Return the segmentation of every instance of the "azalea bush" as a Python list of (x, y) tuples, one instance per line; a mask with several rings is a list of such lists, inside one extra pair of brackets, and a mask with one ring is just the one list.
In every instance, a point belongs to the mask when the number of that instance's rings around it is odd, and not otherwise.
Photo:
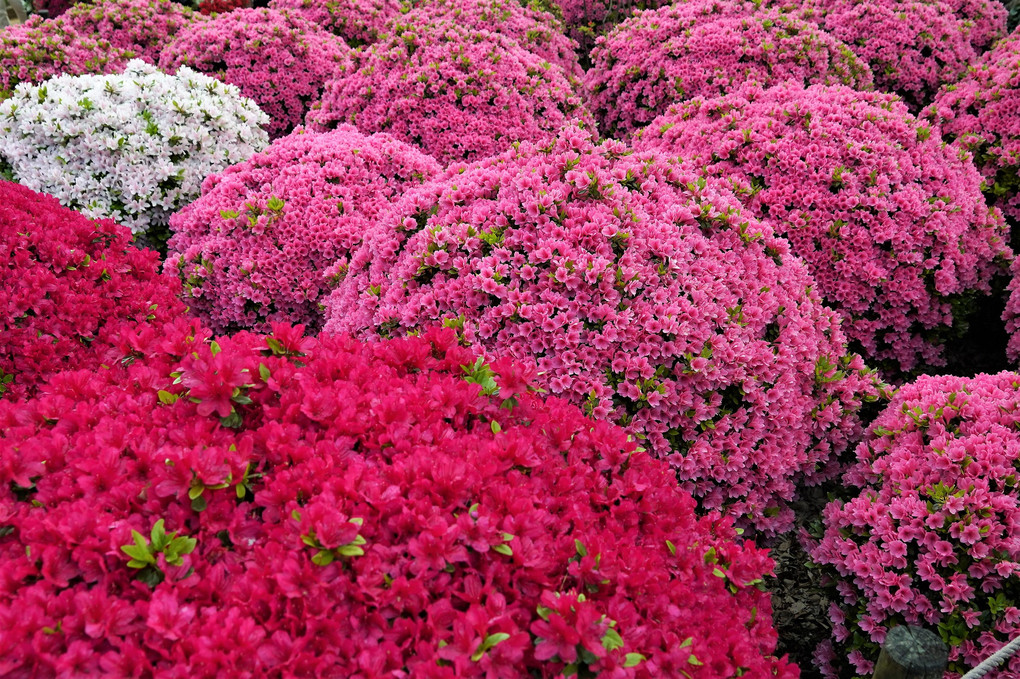
[(287, 321), (321, 327), (320, 303), (330, 288), (325, 274), (328, 267), (339, 267), (372, 224), (403, 192), (441, 172), (437, 161), (385, 134), (366, 136), (346, 125), (337, 130), (322, 134), (299, 131), (274, 143), (263, 152), (206, 179), (201, 198), (170, 218), (172, 232), (166, 269), (181, 276), (186, 302), (217, 333), (244, 328), (268, 329), (269, 321)]
[(402, 6), (399, 0), (271, 0), (268, 5), (273, 9), (298, 14), (310, 22), (343, 38), (348, 45), (355, 47), (373, 43), (384, 34), (387, 20), (399, 14)]
[(863, 90), (872, 88), (872, 72), (848, 47), (816, 27), (773, 8), (741, 0), (691, 0), (652, 10), (639, 11), (597, 41), (591, 55), (592, 66), (583, 78), (592, 110), (605, 136), (625, 135), (666, 113), (672, 103), (696, 98), (726, 95), (744, 83), (755, 82), (765, 87), (792, 80), (805, 84), (841, 84)]
[(786, 84), (767, 90), (751, 86), (727, 97), (682, 103), (641, 131), (634, 146), (672, 154), (700, 165), (705, 173), (733, 179), (752, 213), (768, 219), (809, 267), (823, 296), (843, 316), (845, 334), (859, 346), (866, 357), (883, 365), (891, 377), (927, 366), (944, 364), (943, 343), (962, 331), (976, 298), (989, 294), (993, 277), (1004, 274), (1012, 253), (1007, 243), (1008, 231), (1000, 212), (987, 206), (980, 190), (981, 181), (966, 152), (944, 144), (931, 124), (916, 119), (894, 95), (858, 92), (846, 87), (802, 87)]
[(198, 4), (199, 12), (204, 15), (218, 14), (235, 10), (244, 7), (250, 6), (250, 0), (200, 0)]
[[(963, 674), (1020, 632), (1020, 550), (1015, 535), (1020, 518), (1017, 466), (1020, 455), (1019, 375), (1010, 372), (973, 377), (923, 377), (900, 390), (857, 449), (858, 461), (844, 477), (849, 499), (828, 504), (823, 515), (823, 533), (809, 552), (831, 580), (834, 600), (830, 608), (835, 643), (825, 645), (818, 653), (825, 676), (870, 676), (887, 630), (897, 624), (921, 625), (937, 631), (950, 648), (949, 675)], [(1020, 659), (1015, 657), (1008, 663), (1008, 676), (1020, 672)]]
[(404, 141), (415, 144), (444, 164), (482, 158), (498, 153), (518, 142), (539, 140), (550, 137), (563, 125), (575, 118), (592, 124), (567, 74), (561, 68), (544, 61), (504, 35), (466, 27), (454, 21), (441, 19), (427, 23), (394, 23), (387, 39), (367, 48), (360, 61), (350, 66), (342, 65), (333, 80), (328, 83), (320, 107), (310, 110), (307, 120), (312, 129), (324, 130), (347, 122), (365, 133), (387, 132)]
[(765, 551), (738, 541), (732, 522), (715, 514), (696, 519), (692, 498), (676, 488), (668, 465), (648, 457), (616, 426), (593, 422), (561, 400), (542, 401), (529, 389), (535, 369), (505, 359), (489, 364), (457, 344), (453, 330), (385, 343), (363, 344), (344, 337), (303, 338), (301, 326), (275, 326), (271, 335), (241, 334), (213, 341), (192, 323), (180, 320), (157, 332), (124, 333), (122, 350), (130, 360), (100, 374), (76, 370), (57, 376), (36, 400), (0, 405), (0, 550), (5, 566), (0, 577), (0, 671), (24, 675), (83, 674), (212, 676), (220, 674), (392, 675), (443, 677), (591, 676), (717, 678), (734, 676), (796, 678), (797, 669), (776, 657), (769, 596), (757, 587), (773, 566)]
[(546, 146), (523, 144), (493, 159), (450, 169), (444, 177), (408, 193), (367, 236), (327, 304), (327, 330), (355, 332), (372, 338), (411, 334), (436, 323), (457, 329), (464, 342), (494, 355), (536, 359), (544, 388), (581, 406), (589, 415), (624, 425), (651, 453), (669, 462), (681, 483), (707, 508), (726, 510), (768, 532), (789, 529), (796, 483), (824, 479), (859, 427), (857, 412), (862, 402), (878, 396), (860, 357), (846, 352), (837, 316), (821, 304), (807, 270), (789, 253), (789, 246), (756, 220), (741, 213), (732, 193), (652, 154), (633, 155), (618, 141), (596, 145), (587, 134), (571, 126)]
[(148, 232), (156, 238), (165, 229), (171, 213), (198, 197), (204, 177), (245, 159), (268, 144), (267, 134), (259, 127), (269, 121), (253, 102), (242, 97), (236, 88), (183, 67), (170, 76), (139, 60), (131, 61), (122, 75), (58, 76), (39, 86), (21, 88), (0, 105), (0, 167), (13, 179), (37, 191), (45, 192), (91, 218), (110, 218), (137, 233)]
[(112, 341), (112, 335), (124, 328), (163, 323), (184, 312), (183, 306), (176, 298), (180, 285), (158, 274), (158, 254), (130, 246), (131, 232), (108, 221), (93, 221), (60, 205), (55, 199), (0, 179), (0, 398), (17, 398), (31, 395), (39, 384), (59, 371), (90, 366), (98, 369)]
[(108, 41), (113, 48), (131, 52), (133, 56), (152, 64), (158, 63), (161, 52), (181, 30), (202, 19), (202, 15), (176, 2), (169, 0), (91, 0), (78, 3), (62, 16), (61, 22), (81, 35)]

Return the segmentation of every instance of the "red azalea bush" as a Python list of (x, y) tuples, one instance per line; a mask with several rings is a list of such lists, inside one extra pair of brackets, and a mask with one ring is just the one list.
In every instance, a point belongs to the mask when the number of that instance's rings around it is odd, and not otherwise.
[(988, 208), (980, 190), (980, 178), (966, 153), (942, 143), (937, 129), (915, 119), (894, 95), (858, 92), (845, 87), (783, 85), (765, 91), (753, 86), (727, 97), (683, 103), (641, 131), (634, 147), (665, 152), (699, 164), (707, 174), (730, 178), (745, 191), (745, 204), (789, 240), (793, 251), (806, 261), (824, 298), (844, 317), (844, 330), (869, 359), (882, 362), (891, 374), (944, 363), (942, 342), (962, 329), (976, 297), (991, 293), (990, 279), (1004, 272), (1012, 253), (1007, 244), (1007, 228), (998, 210)]
[(130, 246), (131, 232), (107, 220), (93, 221), (60, 205), (54, 198), (15, 184), (0, 180), (0, 386), (0, 395), (17, 398), (31, 394), (39, 383), (58, 371), (98, 364), (113, 333), (126, 325), (164, 322), (184, 311), (175, 294), (180, 289), (172, 280), (158, 275), (158, 254)]
[(298, 14), (310, 22), (343, 38), (348, 45), (355, 47), (373, 43), (385, 32), (386, 21), (399, 14), (402, 6), (400, 0), (270, 0), (269, 7), (273, 9)]
[(107, 41), (80, 34), (60, 21), (43, 19), (34, 15), (23, 24), (9, 26), (0, 31), (0, 101), (10, 97), (18, 83), (38, 84), (50, 77), (63, 74), (72, 75), (112, 73), (122, 70), (132, 54), (115, 48)]
[(223, 13), (246, 7), (250, 7), (250, 0), (200, 0), (198, 7), (200, 14), (207, 15)]
[(238, 87), (243, 95), (254, 100), (271, 118), (267, 130), (273, 138), (284, 136), (302, 122), (310, 106), (319, 100), (326, 81), (339, 71), (351, 68), (350, 50), (341, 40), (296, 15), (265, 9), (239, 9), (184, 28), (163, 52), (158, 64), (162, 70), (172, 73), (184, 65)]
[(584, 81), (592, 111), (604, 136), (623, 136), (665, 114), (672, 103), (696, 98), (727, 95), (744, 83), (755, 82), (765, 87), (788, 80), (809, 84), (842, 84), (859, 89), (871, 89), (873, 81), (869, 68), (842, 43), (812, 25), (772, 8), (741, 0), (690, 0), (652, 10), (640, 11), (597, 40)]
[(117, 369), (96, 374), (80, 370), (59, 375), (39, 398), (21, 404), (0, 403), (0, 669), (6, 676), (274, 676), (557, 677), (576, 672), (586, 676), (796, 679), (797, 668), (776, 657), (769, 596), (754, 585), (773, 568), (765, 551), (737, 541), (732, 521), (713, 515), (696, 519), (692, 498), (675, 487), (669, 467), (637, 449), (621, 429), (585, 418), (576, 408), (553, 398), (545, 404), (528, 389), (534, 370), (505, 360), (489, 365), (458, 345), (453, 331), (368, 345), (343, 337), (302, 338), (302, 328), (277, 325), (269, 337), (243, 333), (211, 343), (195, 328), (180, 320), (158, 332), (124, 333)]
[(134, 56), (154, 65), (158, 63), (163, 48), (171, 42), (176, 34), (184, 28), (202, 19), (201, 15), (178, 3), (170, 0), (91, 0), (78, 3), (62, 16), (61, 21), (80, 35), (108, 41), (113, 48), (132, 52)]
[[(1020, 538), (1020, 497), (1016, 470), (1020, 459), (1020, 377), (1013, 372), (973, 377), (924, 377), (901, 389), (858, 448), (858, 462), (844, 478), (853, 499), (833, 502), (823, 511), (824, 535), (811, 547), (811, 558), (823, 567), (835, 587), (835, 600), (830, 607), (835, 643), (823, 645), (817, 656), (827, 677), (844, 676), (846, 668), (855, 676), (870, 676), (887, 630), (897, 624), (916, 624), (936, 629), (951, 647), (949, 677), (964, 673), (1020, 632)], [(1007, 677), (1020, 672), (1020, 657), (1013, 657)]]
[(573, 89), (571, 80), (561, 68), (547, 63), (504, 35), (465, 27), (446, 19), (420, 24), (394, 23), (387, 39), (367, 48), (358, 64), (343, 65), (327, 85), (320, 108), (313, 108), (306, 119), (313, 129), (325, 129), (349, 122), (365, 133), (389, 132), (401, 140), (415, 144), (444, 164), (487, 157), (499, 153), (515, 143), (546, 139), (573, 118), (592, 123)]
[(547, 148), (526, 144), (468, 168), (450, 168), (444, 178), (407, 193), (354, 254), (348, 272), (327, 304), (327, 330), (356, 332), (368, 337), (408, 334), (438, 322), (459, 329), (464, 341), (493, 354), (537, 360), (543, 387), (584, 407), (594, 417), (623, 424), (655, 455), (670, 462), (684, 488), (693, 492), (707, 509), (723, 508), (768, 532), (791, 527), (790, 501), (798, 481), (824, 478), (835, 458), (857, 434), (860, 401), (877, 397), (860, 357), (847, 354), (837, 317), (820, 303), (806, 270), (789, 252), (789, 246), (756, 221), (741, 215), (735, 197), (717, 184), (673, 168), (652, 154), (634, 155), (614, 140), (597, 146), (579, 130), (567, 127)]
[(217, 333), (245, 328), (267, 329), (270, 321), (290, 321), (317, 327), (322, 325), (320, 303), (329, 289), (323, 273), (358, 244), (372, 223), (407, 189), (441, 172), (437, 162), (414, 148), (383, 134), (364, 136), (348, 125), (335, 131), (319, 134), (299, 131), (280, 140), (252, 158), (205, 180), (202, 197), (171, 218), (172, 237), (165, 269), (176, 273), (184, 280), (184, 300)]

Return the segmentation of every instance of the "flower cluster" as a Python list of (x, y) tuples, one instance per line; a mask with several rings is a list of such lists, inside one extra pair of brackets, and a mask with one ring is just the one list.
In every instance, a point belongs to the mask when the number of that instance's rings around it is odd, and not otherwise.
[(517, 142), (544, 140), (573, 118), (592, 124), (566, 73), (521, 47), (515, 40), (500, 34), (461, 26), (454, 21), (442, 19), (422, 24), (394, 23), (388, 38), (368, 48), (358, 64), (342, 68), (327, 85), (320, 108), (313, 108), (308, 115), (309, 125), (319, 130), (350, 122), (365, 133), (386, 132), (418, 146), (444, 164), (493, 156)]
[(365, 239), (352, 258), (347, 275), (327, 303), (327, 330), (386, 336), (407, 334), (436, 323), (457, 328), (464, 341), (493, 354), (537, 360), (544, 389), (583, 406), (588, 414), (625, 425), (653, 454), (670, 462), (682, 484), (709, 509), (723, 508), (769, 532), (789, 529), (792, 515), (788, 505), (798, 481), (820, 479), (858, 429), (856, 414), (862, 400), (877, 398), (871, 377), (858, 355), (847, 355), (837, 316), (821, 304), (807, 271), (763, 225), (740, 214), (737, 199), (718, 184), (674, 168), (651, 154), (633, 155), (615, 140), (597, 146), (578, 128), (568, 127), (546, 148), (525, 144), (467, 168), (453, 166), (444, 177), (408, 193)]
[[(839, 676), (838, 668), (850, 665), (857, 676), (869, 676), (888, 627), (899, 624), (916, 624), (936, 629), (951, 648), (949, 672), (963, 674), (1020, 631), (1020, 547), (1016, 535), (1020, 514), (1017, 466), (1020, 461), (1020, 374), (1003, 373), (972, 378), (926, 376), (901, 389), (858, 447), (858, 462), (844, 478), (853, 499), (831, 502), (824, 511), (824, 535), (811, 546), (811, 557), (833, 580), (835, 591), (829, 613), (834, 627), (835, 646), (825, 645), (819, 652), (827, 677)], [(1007, 677), (1020, 672), (1020, 657), (1013, 657)]]
[(587, 54), (591, 49), (596, 39), (630, 16), (636, 10), (652, 9), (671, 4), (668, 0), (549, 0), (560, 13), (571, 37), (579, 41), (583, 52)]
[(989, 294), (991, 278), (1004, 272), (1012, 253), (1006, 243), (1008, 231), (1000, 211), (988, 208), (980, 190), (980, 178), (966, 153), (944, 144), (934, 128), (914, 118), (893, 94), (857, 92), (848, 88), (786, 84), (766, 90), (751, 85), (730, 96), (682, 103), (641, 131), (635, 145), (639, 149), (657, 149), (699, 164), (705, 173), (732, 179), (745, 195), (745, 206), (774, 225), (808, 265), (824, 298), (843, 315), (846, 334), (859, 345), (867, 358), (884, 363), (890, 374), (943, 363), (942, 343), (962, 327), (974, 297)]
[(275, 142), (265, 151), (206, 180), (201, 198), (170, 218), (172, 233), (166, 267), (183, 278), (185, 298), (192, 310), (217, 333), (246, 328), (266, 329), (271, 321), (285, 321), (321, 327), (320, 302), (329, 289), (324, 273), (331, 266), (341, 271), (349, 254), (379, 215), (408, 188), (434, 176), (442, 170), (434, 159), (384, 133), (366, 137), (347, 125), (323, 134), (298, 132)]
[(130, 232), (108, 221), (94, 222), (60, 205), (56, 200), (13, 183), (0, 181), (0, 396), (17, 398), (30, 395), (38, 384), (60, 370), (100, 365), (112, 334), (131, 326), (164, 323), (184, 311), (176, 296), (179, 285), (158, 275), (157, 254), (130, 246)]
[(872, 89), (872, 75), (869, 68), (843, 44), (813, 25), (761, 4), (743, 0), (690, 0), (654, 10), (640, 11), (598, 40), (591, 54), (592, 66), (587, 72), (584, 81), (592, 110), (604, 135), (624, 135), (664, 114), (673, 102), (726, 95), (745, 82), (757, 82), (765, 87), (791, 79), (804, 84), (841, 84), (860, 89)]
[(60, 21), (43, 19), (34, 15), (24, 24), (10, 26), (0, 31), (0, 102), (12, 95), (15, 88), (19, 83), (38, 84), (51, 77), (63, 74), (75, 75), (108, 73), (121, 70), (131, 55), (113, 47), (108, 41), (80, 34)]
[(91, 218), (111, 218), (134, 231), (158, 235), (166, 226), (171, 213), (198, 197), (203, 178), (248, 157), (268, 144), (267, 134), (259, 127), (269, 119), (251, 101), (240, 96), (236, 88), (183, 67), (173, 77), (139, 60), (132, 60), (122, 75), (58, 76), (40, 86), (20, 87), (13, 96), (0, 104), (0, 167), (25, 186), (48, 193)]
[(352, 48), (374, 43), (384, 34), (387, 21), (400, 13), (402, 5), (400, 0), (270, 0), (269, 5), (272, 9), (298, 14), (310, 22), (344, 39)]
[(865, 2), (850, 0), (812, 0), (808, 3), (796, 3), (791, 7), (805, 19), (814, 22), (838, 39), (849, 45), (858, 56), (870, 65), (878, 88), (898, 93), (915, 110), (928, 103), (941, 85), (957, 81), (984, 48), (1006, 33), (1006, 12), (1002, 3), (986, 0), (872, 0)]
[(250, 6), (250, 0), (199, 0), (198, 7), (200, 13), (207, 16), (213, 14), (225, 13), (237, 9)]
[(0, 625), (0, 672), (17, 675), (209, 676), (246, 675), (476, 677), (565, 676), (720, 679), (736, 675), (796, 679), (797, 669), (776, 656), (769, 597), (756, 586), (773, 566), (765, 551), (738, 542), (732, 522), (715, 514), (696, 519), (692, 498), (675, 487), (668, 465), (650, 458), (613, 425), (593, 422), (562, 400), (542, 401), (528, 389), (535, 369), (503, 360), (488, 365), (460, 346), (449, 329), (406, 340), (365, 344), (343, 337), (302, 338), (302, 327), (276, 325), (271, 335), (240, 334), (212, 341), (188, 322), (178, 321), (157, 332), (124, 333), (122, 350), (134, 360), (104, 373), (68, 372), (54, 379), (36, 400), (0, 405)]
[(130, 52), (136, 57), (152, 64), (156, 64), (163, 49), (182, 29), (202, 19), (201, 15), (186, 7), (170, 0), (90, 0), (75, 5), (60, 18), (61, 22), (81, 35), (108, 41), (113, 48)]
[(325, 83), (336, 71), (352, 69), (349, 49), (340, 39), (295, 15), (267, 9), (239, 9), (187, 27), (162, 53), (159, 63), (161, 69), (169, 73), (185, 66), (236, 86), (243, 95), (255, 101), (270, 118), (267, 129), (272, 138), (285, 135), (302, 123), (309, 107), (319, 101)]

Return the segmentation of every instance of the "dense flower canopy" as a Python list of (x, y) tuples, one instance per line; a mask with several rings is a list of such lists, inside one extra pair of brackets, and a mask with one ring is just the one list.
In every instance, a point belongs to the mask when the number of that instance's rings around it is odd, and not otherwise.
[(126, 327), (163, 323), (183, 313), (183, 305), (175, 298), (180, 286), (175, 281), (159, 275), (157, 254), (130, 246), (130, 232), (108, 221), (92, 221), (60, 205), (55, 199), (0, 179), (0, 397), (17, 398), (32, 394), (39, 383), (61, 370), (88, 367), (97, 368), (105, 359), (114, 334)]
[(732, 522), (714, 515), (696, 519), (693, 500), (674, 485), (669, 467), (637, 449), (620, 428), (592, 421), (557, 398), (545, 403), (528, 390), (534, 368), (504, 360), (489, 366), (458, 345), (453, 331), (366, 345), (343, 337), (301, 338), (302, 327), (275, 325), (272, 335), (240, 334), (212, 342), (198, 329), (181, 320), (158, 332), (125, 334), (123, 350), (133, 361), (100, 374), (77, 370), (57, 377), (37, 399), (21, 404), (0, 403), (0, 620), (0, 672), (28, 675), (248, 675), (478, 677), (561, 676), (572, 671), (616, 677), (719, 679), (734, 676), (794, 679), (798, 670), (776, 657), (769, 596), (754, 585), (773, 568), (765, 550), (737, 542)]
[(270, 0), (269, 5), (272, 9), (291, 12), (302, 16), (310, 22), (343, 38), (348, 45), (355, 47), (375, 42), (385, 31), (386, 22), (400, 12), (402, 6), (400, 0)]
[(325, 269), (343, 263), (373, 222), (408, 189), (441, 172), (437, 161), (385, 134), (364, 136), (348, 125), (327, 133), (298, 132), (275, 142), (263, 152), (206, 179), (202, 197), (171, 218), (172, 236), (166, 268), (183, 278), (186, 302), (214, 331), (223, 332), (244, 328), (267, 329), (270, 321), (285, 321), (321, 327), (320, 302), (328, 291)]
[(894, 95), (858, 92), (845, 87), (801, 87), (790, 84), (766, 90), (751, 86), (726, 97), (682, 103), (641, 131), (635, 148), (663, 151), (700, 165), (705, 173), (733, 179), (744, 193), (745, 205), (775, 226), (809, 267), (824, 298), (842, 314), (845, 331), (869, 359), (882, 362), (891, 374), (943, 363), (942, 342), (964, 325), (971, 300), (990, 292), (992, 277), (1003, 273), (1012, 254), (1006, 242), (1008, 230), (999, 211), (988, 208), (980, 191), (980, 178), (966, 153), (945, 145), (930, 125), (913, 117)]
[(766, 530), (787, 530), (792, 516), (787, 504), (798, 480), (819, 478), (854, 434), (861, 400), (876, 397), (860, 357), (846, 354), (836, 315), (821, 305), (806, 270), (764, 226), (741, 215), (733, 194), (648, 154), (634, 156), (618, 141), (597, 146), (577, 128), (567, 128), (548, 146), (524, 144), (493, 159), (448, 171), (446, 176), (409, 193), (368, 236), (327, 305), (327, 329), (379, 336), (402, 335), (439, 322), (459, 329), (466, 341), (493, 354), (537, 359), (545, 389), (583, 405), (593, 416), (622, 423), (654, 454), (670, 462), (682, 482), (707, 508), (724, 508)]
[(760, 3), (741, 0), (689, 0), (653, 10), (639, 11), (598, 40), (591, 54), (592, 65), (583, 80), (590, 97), (590, 106), (604, 136), (624, 135), (664, 114), (672, 103), (696, 98), (726, 95), (745, 83), (754, 82), (766, 87), (792, 79), (803, 84), (840, 84), (864, 90), (872, 88), (872, 72), (848, 47), (811, 24)]
[(60, 18), (62, 23), (79, 34), (107, 41), (115, 49), (129, 51), (134, 57), (156, 65), (162, 51), (182, 29), (195, 22), (203, 20), (203, 16), (180, 4), (169, 0), (89, 0), (76, 4)]

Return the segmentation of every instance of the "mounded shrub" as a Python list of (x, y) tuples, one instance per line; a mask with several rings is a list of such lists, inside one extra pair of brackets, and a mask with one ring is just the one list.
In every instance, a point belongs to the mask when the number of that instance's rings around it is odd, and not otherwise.
[(199, 12), (204, 15), (219, 14), (250, 6), (250, 0), (200, 0), (198, 4)]
[(841, 84), (860, 89), (872, 89), (873, 79), (870, 69), (845, 45), (814, 26), (774, 8), (740, 0), (691, 0), (652, 10), (639, 11), (597, 41), (591, 55), (592, 66), (583, 77), (590, 106), (604, 136), (623, 136), (665, 114), (671, 104), (697, 97), (712, 97), (726, 95), (745, 83), (754, 82), (766, 87), (792, 79), (803, 84)]
[(310, 22), (341, 37), (352, 48), (376, 42), (385, 31), (386, 22), (401, 11), (401, 0), (309, 0), (270, 0), (269, 7), (272, 9), (297, 13)]
[(63, 74), (74, 75), (107, 73), (121, 70), (131, 55), (113, 47), (107, 41), (80, 34), (59, 21), (45, 20), (38, 16), (33, 16), (23, 24), (9, 26), (0, 31), (0, 102), (11, 96), (19, 83), (38, 84), (51, 77)]
[(201, 15), (179, 3), (168, 0), (90, 0), (76, 4), (60, 18), (62, 22), (81, 35), (108, 41), (113, 48), (131, 52), (133, 56), (152, 64), (158, 63), (161, 52), (181, 30), (203, 19)]
[(444, 164), (479, 159), (499, 153), (515, 143), (547, 139), (573, 118), (592, 123), (566, 72), (536, 56), (505, 35), (463, 26), (448, 19), (427, 23), (394, 23), (388, 38), (367, 48), (358, 64), (343, 66), (327, 85), (320, 108), (313, 108), (306, 119), (313, 129), (324, 130), (347, 122), (365, 133), (387, 132), (406, 142), (415, 144)]
[(371, 225), (405, 191), (442, 171), (437, 162), (414, 148), (383, 134), (364, 136), (348, 125), (323, 134), (299, 131), (272, 144), (264, 151), (205, 180), (202, 197), (170, 218), (172, 236), (165, 270), (178, 274), (184, 281), (184, 300), (215, 332), (227, 332), (243, 328), (268, 329), (268, 322), (285, 321), (320, 327), (322, 323), (321, 303), (329, 290), (324, 271), (346, 259)]
[(204, 177), (247, 158), (268, 144), (267, 134), (259, 127), (269, 121), (253, 102), (241, 96), (236, 88), (183, 67), (170, 76), (139, 60), (132, 60), (122, 75), (58, 76), (39, 86), (22, 88), (0, 105), (0, 172), (34, 190), (49, 193), (66, 205), (92, 218), (110, 218), (137, 233), (146, 232), (155, 239), (163, 238), (170, 214), (198, 197)]
[(621, 423), (655, 455), (669, 462), (681, 483), (708, 509), (722, 508), (770, 533), (790, 528), (796, 483), (826, 477), (835, 458), (858, 433), (857, 408), (878, 395), (859, 356), (846, 354), (837, 316), (821, 304), (806, 269), (789, 252), (789, 246), (756, 220), (742, 215), (732, 193), (683, 169), (675, 169), (653, 154), (635, 155), (613, 140), (596, 147), (587, 134), (569, 127), (549, 146), (524, 145), (466, 168), (452, 167), (443, 178), (408, 193), (365, 239), (327, 305), (327, 330), (359, 333), (368, 337), (405, 335), (437, 323), (458, 329), (464, 341), (493, 354), (536, 359), (545, 390), (579, 404), (594, 418)]
[[(1017, 466), (1020, 455), (1020, 377), (1012, 372), (971, 378), (926, 376), (903, 388), (871, 427), (857, 451), (858, 461), (844, 477), (850, 500), (830, 502), (823, 513), (824, 535), (811, 547), (811, 559), (820, 564), (835, 586), (829, 613), (834, 628), (834, 644), (825, 644), (817, 655), (826, 676), (869, 676), (888, 628), (900, 624), (917, 624), (937, 631), (950, 647), (949, 677), (965, 673), (1020, 632), (1020, 545), (1015, 537), (1020, 520)], [(1013, 676), (1020, 671), (1020, 658), (1014, 657), (1002, 676)]]
[(489, 365), (458, 345), (452, 330), (386, 343), (362, 344), (343, 337), (301, 338), (301, 327), (277, 326), (269, 337), (243, 333), (213, 342), (181, 320), (162, 332), (130, 339), (131, 365), (102, 373), (71, 372), (58, 376), (38, 399), (19, 405), (0, 403), (0, 550), (5, 566), (0, 577), (1, 670), (35, 677), (64, 673), (130, 676), (173, 674), (470, 677), (561, 676), (572, 673), (620, 677), (797, 677), (796, 668), (776, 658), (769, 597), (754, 585), (773, 568), (765, 551), (738, 541), (731, 521), (714, 515), (696, 519), (691, 497), (676, 488), (668, 465), (649, 458), (615, 426), (593, 422), (561, 400), (544, 403), (527, 389), (534, 371), (506, 360)]
[(111, 336), (126, 327), (165, 322), (184, 312), (183, 305), (175, 298), (180, 286), (174, 280), (158, 275), (158, 254), (130, 246), (131, 233), (107, 220), (92, 221), (60, 205), (56, 200), (16, 184), (0, 180), (0, 398), (18, 398), (31, 395), (39, 384), (61, 370), (91, 366), (98, 367), (111, 343)]
[(267, 129), (272, 138), (283, 136), (302, 123), (309, 108), (320, 99), (326, 81), (338, 70), (351, 67), (350, 51), (343, 41), (298, 16), (267, 9), (237, 9), (184, 29), (163, 52), (159, 62), (161, 70), (174, 73), (182, 65), (236, 86), (243, 95), (255, 101), (270, 118)]
[(987, 206), (980, 190), (980, 178), (966, 153), (942, 143), (937, 128), (915, 118), (893, 94), (858, 92), (845, 87), (800, 87), (790, 84), (766, 90), (752, 86), (727, 97), (682, 103), (640, 132), (634, 147), (668, 153), (701, 166), (705, 173), (732, 179), (750, 211), (771, 223), (809, 267), (825, 300), (841, 313), (844, 331), (868, 359), (882, 364), (890, 376), (944, 363), (942, 343), (963, 330), (975, 298), (991, 293), (990, 279), (1004, 273), (1010, 258), (1007, 228), (1000, 212)]

